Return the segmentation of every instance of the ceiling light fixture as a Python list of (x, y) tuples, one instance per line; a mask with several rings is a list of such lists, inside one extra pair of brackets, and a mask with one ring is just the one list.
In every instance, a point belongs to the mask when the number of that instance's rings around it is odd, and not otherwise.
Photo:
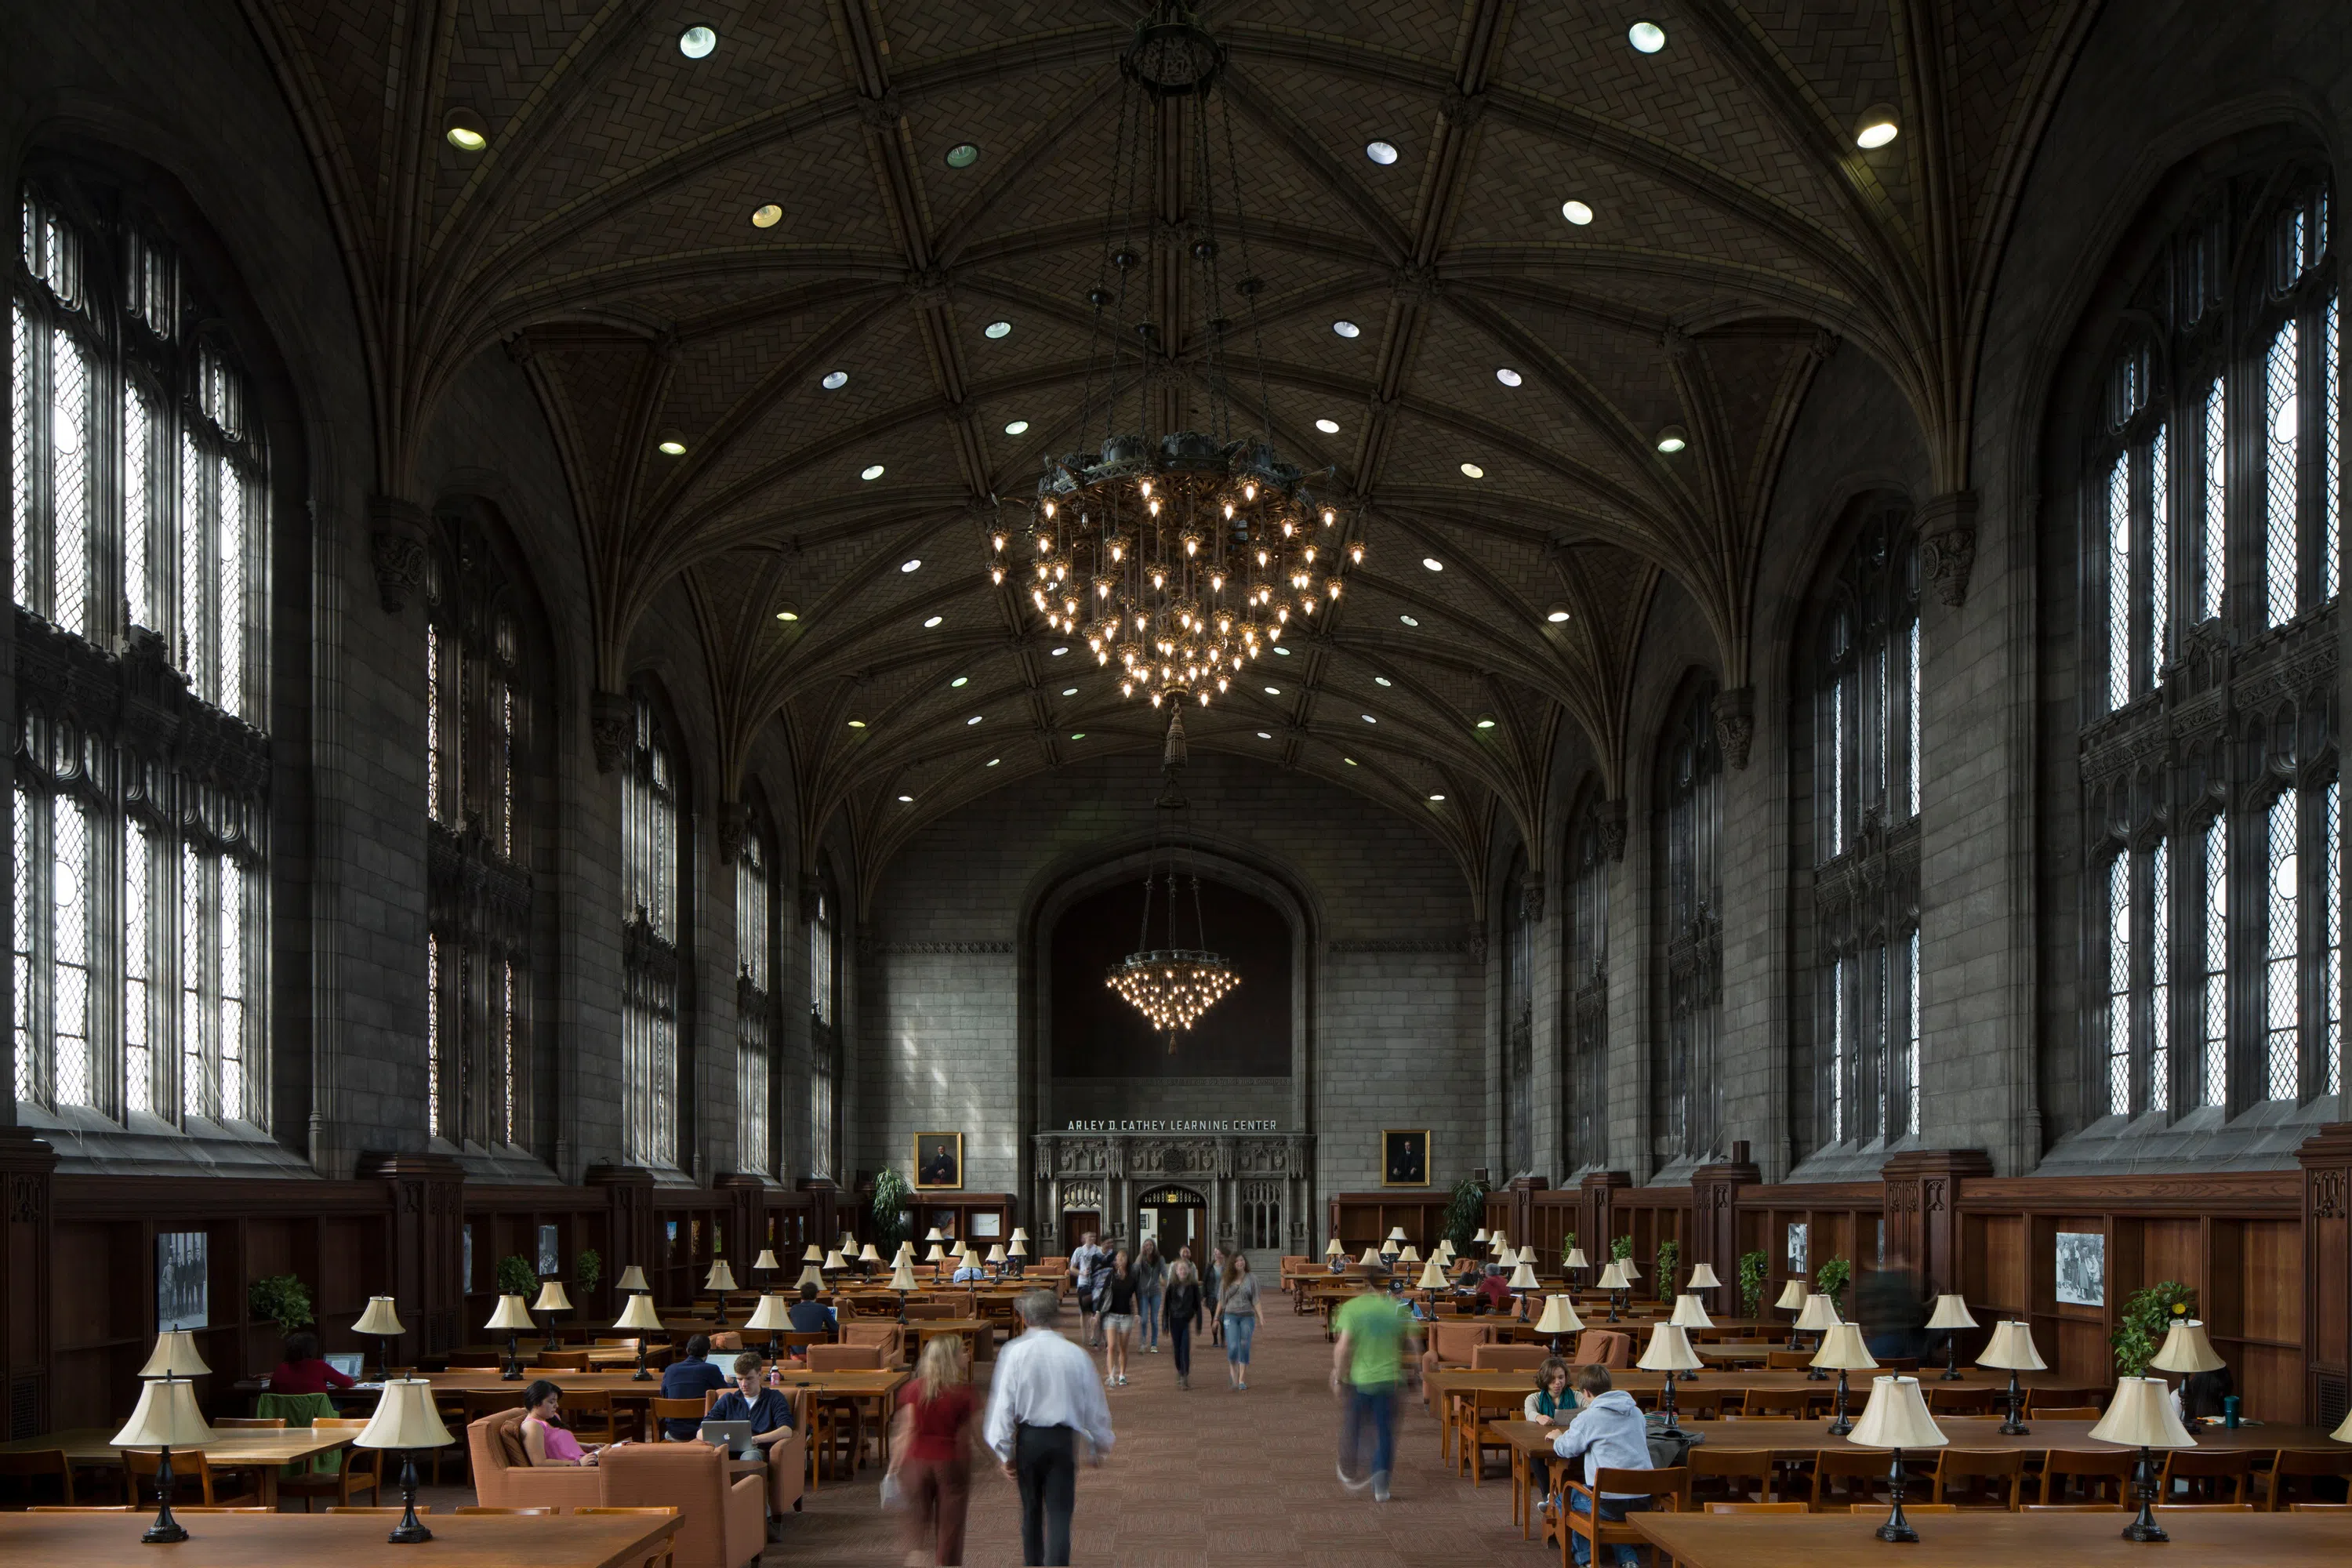
[(1327, 435), (1335, 435), (1339, 433), (1341, 426), (1337, 421), (1328, 418), (1318, 418), (1316, 422), (1316, 426), (1318, 431)]
[(799, 621), (799, 613), (793, 607), (786, 606), (776, 611), (775, 618), (782, 622), (791, 623)]
[(1392, 686), (1391, 679), (1383, 676), (1374, 676), (1375, 684), (1384, 688), (1389, 688)]
[(1368, 713), (1360, 715), (1363, 721), (1369, 724), (1377, 724), (1378, 719), (1374, 716)]
[(1342, 319), (1334, 321), (1331, 328), (1334, 332), (1344, 339), (1355, 339), (1360, 334), (1360, 328), (1355, 321)]
[(1883, 148), (1895, 141), (1899, 133), (1899, 121), (1896, 111), (1890, 104), (1873, 104), (1857, 121), (1854, 137), (1856, 146), (1866, 151)]
[(1548, 611), (1547, 619), (1549, 623), (1556, 624), (1565, 623), (1571, 618), (1570, 613), (1564, 605), (1554, 605)]
[(1562, 203), (1561, 216), (1572, 225), (1580, 226), (1589, 226), (1594, 220), (1594, 209), (1584, 201), (1572, 199)]
[(1506, 366), (1497, 368), (1495, 374), (1497, 381), (1505, 386), (1515, 388), (1522, 384), (1523, 378), (1521, 373), (1511, 367)]
[(1657, 451), (1666, 454), (1677, 453), (1685, 449), (1688, 443), (1687, 433), (1682, 426), (1670, 425), (1661, 429), (1656, 437), (1655, 444)]
[(1271, 732), (1260, 731), (1256, 732), (1256, 737), (1261, 740), (1265, 741), (1271, 741), (1273, 738)]
[(1017, 437), (1026, 433), (1029, 428), (1029, 422), (1024, 419), (1015, 419), (1007, 423), (1004, 427), (1004, 435)]
[(444, 121), (444, 135), (448, 143), (461, 152), (473, 153), (481, 151), (487, 144), (488, 134), (487, 126), (481, 116), (473, 110), (460, 107), (448, 110)]
[(1643, 20), (1633, 23), (1628, 31), (1628, 41), (1633, 48), (1644, 55), (1653, 55), (1661, 51), (1665, 45), (1666, 36), (1663, 28), (1654, 23)]
[(699, 59), (709, 57), (715, 49), (718, 40), (716, 30), (707, 26), (698, 25), (686, 29), (679, 35), (678, 47), (681, 54), (689, 58)]
[(1075, 697), (1077, 693), (1077, 689), (1074, 687), (1062, 689), (1061, 695), (1065, 698)]
[(1050, 657), (1059, 658), (1066, 655), (1069, 650), (1066, 645), (1054, 647), (1050, 651)]
[(904, 574), (910, 574), (919, 569), (923, 563), (919, 558), (911, 558), (902, 563), (899, 570)]
[(970, 168), (979, 160), (980, 149), (975, 143), (961, 142), (949, 148), (944, 154), (944, 162), (949, 168), (960, 170)]
[(1434, 573), (1441, 573), (1444, 569), (1443, 562), (1433, 556), (1429, 556), (1423, 559), (1422, 563), (1425, 570)]
[(900, 803), (911, 803), (914, 797), (910, 795), (901, 794), (897, 797)]
[(980, 724), (982, 721), (983, 715), (974, 715), (968, 718), (966, 721), (968, 727)]
[(1276, 646), (1274, 650), (1276, 656), (1284, 658), (1289, 658), (1293, 651), (1290, 647), (1284, 646)]
[(1263, 688), (1265, 694), (1271, 696), (1279, 697), (1281, 692), (1279, 688), (1270, 685)]
[(999, 319), (987, 324), (983, 331), (984, 336), (992, 340), (1001, 340), (1008, 336), (1013, 329), (1010, 321)]
[(970, 677), (960, 675), (952, 679), (950, 683), (951, 689), (961, 689), (968, 683)]
[(855, 729), (864, 729), (867, 727), (865, 721), (852, 718), (846, 721), (847, 727)]
[(1446, 797), (1442, 794), (1433, 794), (1428, 796), (1429, 801), (1433, 803), (1443, 803)]
[(1086, 738), (1086, 732), (1082, 731), (1071, 733), (1070, 739), (1074, 742), (1082, 741)]
[(882, 477), (887, 470), (884, 465), (878, 463), (868, 466), (862, 470), (860, 476), (862, 480), (870, 482)]
[(658, 451), (667, 456), (677, 457), (684, 455), (688, 449), (685, 435), (676, 427), (665, 427), (658, 432), (656, 444)]
[(1401, 623), (1409, 627), (1418, 627), (1421, 624), (1416, 618), (1408, 614), (1401, 614), (1399, 617)]
[(985, 765), (989, 767), (993, 767), (1000, 764), (1002, 758), (991, 758)]
[(1351, 766), (1360, 765), (1351, 757), (1343, 756), (1342, 760), (1345, 764)]
[(1485, 469), (1479, 465), (1472, 462), (1465, 461), (1459, 465), (1460, 470), (1465, 477), (1475, 479), (1485, 478)]
[[(1105, 983), (1168, 1037), (1168, 1050), (1174, 1052), (1177, 1030), (1189, 1030), (1200, 1016), (1241, 982), (1232, 964), (1207, 944), (1197, 868), (1180, 877), (1177, 861), (1187, 807), (1180, 781), (1188, 756), (1181, 706), (1172, 711), (1162, 759), (1162, 784), (1144, 879), (1142, 917), (1136, 950), (1108, 968)], [(1166, 936), (1162, 944), (1153, 945), (1152, 920), (1155, 886), (1164, 887)], [(1180, 946), (1179, 909), (1188, 882), (1193, 920), (1193, 943)], [(1163, 840), (1159, 818), (1167, 816), (1171, 830)]]
[(1369, 160), (1381, 166), (1393, 165), (1398, 160), (1399, 154), (1396, 147), (1390, 142), (1376, 140), (1366, 143), (1365, 153)]
[(824, 389), (829, 391), (837, 391), (845, 385), (849, 378), (845, 371), (835, 370), (829, 373), (823, 377), (821, 384)]
[(763, 229), (774, 226), (782, 220), (782, 210), (780, 205), (771, 203), (762, 205), (754, 210), (751, 220), (754, 226)]
[(1475, 728), (1480, 731), (1493, 730), (1496, 725), (1496, 721), (1493, 716), (1483, 714), (1475, 721)]

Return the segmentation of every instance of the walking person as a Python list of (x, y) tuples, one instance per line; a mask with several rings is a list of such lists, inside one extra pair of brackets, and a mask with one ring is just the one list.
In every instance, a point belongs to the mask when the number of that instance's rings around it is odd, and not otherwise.
[[(1226, 1255), (1222, 1247), (1213, 1248), (1205, 1279), (1213, 1293), (1220, 1289), (1226, 1272)], [(1224, 1343), (1223, 1319), (1220, 1312), (1213, 1311), (1208, 1314), (1212, 1346), (1221, 1345)]]
[(1257, 1280), (1251, 1272), (1247, 1256), (1237, 1248), (1228, 1257), (1219, 1289), (1218, 1309), (1227, 1356), (1229, 1383), (1234, 1391), (1245, 1391), (1254, 1333), (1263, 1318)]
[(1034, 1290), (1018, 1297), (1015, 1307), (1025, 1329), (1000, 1351), (992, 1375), (984, 1428), (985, 1442), (1018, 1489), (1022, 1503), (1024, 1563), (1034, 1568), (1061, 1568), (1069, 1563), (1069, 1535), (1081, 1439), (1088, 1445), (1085, 1463), (1097, 1467), (1114, 1442), (1108, 1405), (1087, 1352), (1057, 1331), (1058, 1298), (1051, 1290)]
[(1081, 1337), (1089, 1347), (1098, 1347), (1100, 1343), (1094, 1320), (1097, 1272), (1108, 1261), (1107, 1254), (1097, 1246), (1095, 1232), (1082, 1233), (1079, 1246), (1070, 1256), (1070, 1268), (1074, 1294), (1077, 1301), (1080, 1316)]
[[(1378, 1262), (1366, 1268), (1370, 1289), (1346, 1301), (1332, 1317), (1335, 1344), (1330, 1382), (1334, 1394), (1345, 1400), (1338, 1471), (1340, 1480), (1352, 1490), (1370, 1486), (1375, 1502), (1389, 1501), (1394, 1449), (1394, 1414), (1400, 1388), (1411, 1363), (1418, 1331), (1407, 1310), (1385, 1290), (1389, 1269)], [(1362, 1468), (1366, 1434), (1372, 1439), (1368, 1469)]]
[(970, 1490), (971, 1458), (979, 1405), (971, 1386), (964, 1342), (960, 1335), (941, 1334), (924, 1343), (913, 1381), (900, 1393), (889, 1475), (897, 1479), (908, 1510), (908, 1562), (914, 1564), (928, 1552), (932, 1563), (949, 1568), (961, 1563)]
[(1167, 1268), (1154, 1237), (1143, 1238), (1135, 1261), (1139, 1314), (1139, 1342), (1145, 1352), (1158, 1354)]
[(1130, 1340), (1135, 1331), (1139, 1282), (1124, 1248), (1118, 1249), (1102, 1278), (1102, 1322), (1107, 1344), (1105, 1386), (1125, 1386), (1128, 1383), (1127, 1368)]
[(1188, 1253), (1171, 1266), (1165, 1294), (1164, 1310), (1174, 1359), (1178, 1389), (1188, 1390), (1192, 1335), (1204, 1304), (1200, 1276)]

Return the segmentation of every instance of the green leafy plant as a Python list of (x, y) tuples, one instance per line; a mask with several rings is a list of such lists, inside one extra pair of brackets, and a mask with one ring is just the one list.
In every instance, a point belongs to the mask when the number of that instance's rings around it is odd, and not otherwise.
[(2159, 1349), (2172, 1321), (2191, 1318), (2197, 1313), (2195, 1289), (2174, 1280), (2158, 1282), (2133, 1293), (2125, 1303), (2110, 1339), (2117, 1375), (2126, 1377), (2142, 1376), (2148, 1362)]
[(289, 1333), (315, 1321), (311, 1294), (299, 1278), (291, 1273), (255, 1279), (248, 1285), (248, 1311), (253, 1319), (274, 1322), (282, 1333)]
[(1465, 1177), (1454, 1186), (1441, 1222), (1442, 1235), (1459, 1250), (1469, 1248), (1473, 1235), (1484, 1226), (1485, 1204), (1488, 1190), (1486, 1184), (1475, 1177)]
[(1852, 1279), (1853, 1271), (1851, 1264), (1842, 1258), (1832, 1257), (1823, 1261), (1817, 1269), (1814, 1278), (1814, 1289), (1829, 1297), (1843, 1315), (1844, 1308), (1840, 1297)]
[(1769, 1272), (1769, 1259), (1766, 1252), (1756, 1250), (1742, 1254), (1738, 1264), (1738, 1285), (1745, 1316), (1751, 1320), (1759, 1318)]
[(538, 1286), (538, 1275), (531, 1261), (520, 1255), (509, 1255), (499, 1260), (495, 1272), (496, 1282), (499, 1294), (523, 1296), (528, 1302)]
[(600, 1252), (593, 1248), (582, 1248), (575, 1255), (573, 1272), (574, 1282), (583, 1293), (593, 1293), (602, 1280), (602, 1260)]
[(1675, 1293), (1675, 1281), (1681, 1261), (1681, 1247), (1678, 1241), (1671, 1239), (1659, 1243), (1654, 1261), (1655, 1290), (1658, 1300), (1670, 1300)]
[(1576, 1249), (1578, 1246), (1577, 1233), (1571, 1230), (1566, 1233), (1561, 1250), (1564, 1254), (1569, 1251)]
[(879, 1241), (893, 1248), (906, 1237), (908, 1229), (908, 1207), (913, 1198), (913, 1191), (907, 1179), (894, 1168), (886, 1166), (877, 1173), (875, 1183), (871, 1211)]
[(1614, 1237), (1610, 1243), (1610, 1256), (1612, 1259), (1622, 1260), (1631, 1257), (1633, 1244), (1631, 1235)]

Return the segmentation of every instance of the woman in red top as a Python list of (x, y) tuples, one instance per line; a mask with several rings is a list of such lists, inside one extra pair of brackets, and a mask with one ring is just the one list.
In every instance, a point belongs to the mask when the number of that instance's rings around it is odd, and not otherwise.
[(310, 1331), (298, 1331), (286, 1337), (283, 1348), (284, 1359), (270, 1374), (270, 1391), (278, 1394), (323, 1394), (332, 1389), (352, 1387), (355, 1380), (337, 1371), (320, 1356), (318, 1337)]
[(908, 1510), (908, 1562), (918, 1562), (928, 1547), (942, 1568), (961, 1563), (970, 1482), (970, 1463), (978, 1404), (971, 1388), (964, 1342), (961, 1335), (940, 1334), (924, 1344), (913, 1381), (902, 1390), (892, 1445), (891, 1470)]

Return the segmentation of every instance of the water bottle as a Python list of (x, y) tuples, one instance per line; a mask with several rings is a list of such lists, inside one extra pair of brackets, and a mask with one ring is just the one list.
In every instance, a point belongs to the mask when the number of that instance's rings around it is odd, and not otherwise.
[(2225, 1428), (2235, 1429), (2241, 1426), (2241, 1397), (2232, 1394), (2223, 1398), (2223, 1425)]

